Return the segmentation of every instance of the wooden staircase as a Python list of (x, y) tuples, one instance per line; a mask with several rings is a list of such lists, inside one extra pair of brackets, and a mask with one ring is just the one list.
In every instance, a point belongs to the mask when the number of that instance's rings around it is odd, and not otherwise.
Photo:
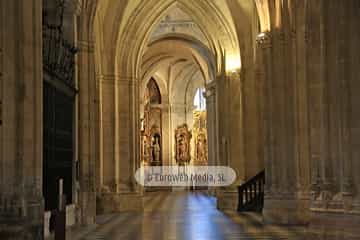
[(243, 184), (238, 187), (239, 198), (238, 209), (239, 212), (261, 212), (263, 208), (264, 204), (264, 196), (265, 174), (265, 169), (258, 174), (253, 177)]

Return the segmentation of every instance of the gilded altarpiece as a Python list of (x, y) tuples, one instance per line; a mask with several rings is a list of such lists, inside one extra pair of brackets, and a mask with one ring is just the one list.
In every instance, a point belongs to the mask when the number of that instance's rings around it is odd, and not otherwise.
[(162, 166), (162, 124), (161, 97), (159, 89), (155, 81), (152, 78), (147, 85), (147, 87), (144, 98), (144, 117), (141, 124), (141, 158), (144, 165), (157, 166)]
[(206, 111), (194, 111), (193, 115), (193, 119), (194, 121), (192, 133), (194, 141), (194, 158), (193, 165), (198, 166), (203, 166), (208, 164), (208, 148), (207, 139), (206, 118)]

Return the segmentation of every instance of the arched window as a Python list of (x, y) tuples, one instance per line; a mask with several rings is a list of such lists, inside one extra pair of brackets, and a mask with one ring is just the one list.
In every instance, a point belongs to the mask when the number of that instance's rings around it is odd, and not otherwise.
[(206, 100), (204, 96), (205, 90), (204, 88), (198, 88), (196, 91), (196, 93), (194, 99), (194, 105), (198, 111), (205, 111), (206, 109)]

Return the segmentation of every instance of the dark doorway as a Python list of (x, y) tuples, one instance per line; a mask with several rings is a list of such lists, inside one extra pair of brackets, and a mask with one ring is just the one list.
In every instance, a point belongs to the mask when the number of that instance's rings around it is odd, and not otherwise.
[(45, 201), (45, 206), (46, 210), (51, 210), (57, 208), (58, 202), (58, 180), (63, 178), (63, 190), (67, 198), (67, 204), (72, 203), (73, 169), (74, 147), (74, 104), (75, 100), (73, 96), (70, 96), (62, 92), (46, 82), (44, 82), (44, 103), (43, 118), (44, 130), (43, 134), (44, 138), (43, 171), (43, 190)]

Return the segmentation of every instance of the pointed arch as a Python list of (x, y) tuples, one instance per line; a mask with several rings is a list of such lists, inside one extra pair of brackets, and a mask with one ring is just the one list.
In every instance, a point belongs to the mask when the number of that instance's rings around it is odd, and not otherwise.
[[(231, 27), (224, 24), (228, 22), (219, 14), (219, 10), (216, 10), (214, 5), (204, 1), (199, 1), (177, 0), (179, 1), (167, 0), (161, 1), (155, 0), (143, 1), (135, 10), (124, 27), (127, 31), (119, 33), (116, 55), (116, 65), (117, 71), (126, 76), (134, 76), (136, 79), (139, 75), (138, 68), (141, 61), (141, 56), (150, 35), (156, 25), (169, 9), (175, 4), (185, 12), (189, 14), (204, 32), (208, 39), (211, 45), (211, 49), (217, 58), (222, 55), (219, 53), (224, 49), (235, 54), (239, 54), (239, 50), (237, 38)], [(127, 43), (132, 42), (132, 48), (129, 50)], [(221, 57), (216, 63), (223, 64)], [(217, 65), (217, 70), (221, 68)]]
[(160, 104), (162, 103), (160, 90), (158, 85), (154, 78), (152, 76), (148, 82), (146, 87), (147, 89), (145, 96), (145, 98), (148, 98), (148, 101), (152, 104)]

